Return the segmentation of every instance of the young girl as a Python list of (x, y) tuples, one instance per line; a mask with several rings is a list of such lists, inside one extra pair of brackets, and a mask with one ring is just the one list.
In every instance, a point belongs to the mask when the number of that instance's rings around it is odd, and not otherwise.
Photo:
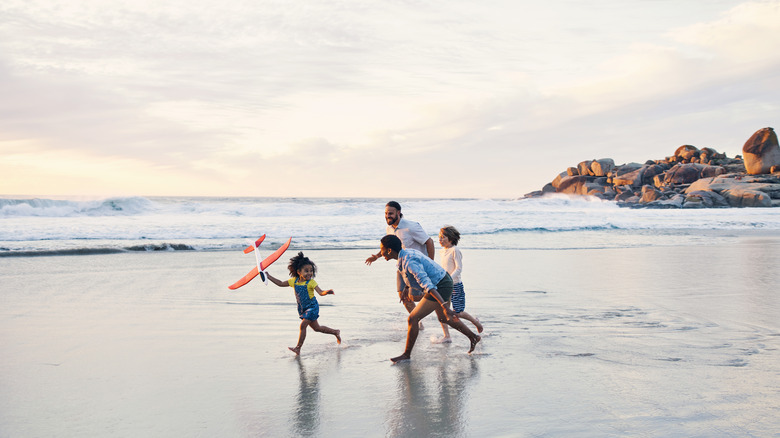
[(462, 263), (462, 256), (461, 252), (457, 246), (460, 238), (460, 234), (456, 228), (452, 226), (446, 226), (440, 229), (439, 238), (439, 242), (443, 248), (440, 251), (441, 265), (451, 276), (453, 280), (453, 291), (451, 299), (452, 306), (454, 311), (458, 317), (468, 320), (475, 325), (479, 333), (483, 332), (483, 327), (478, 319), (465, 312), (465, 294), (463, 284), (461, 279)]
[(267, 273), (268, 279), (280, 287), (294, 287), (298, 307), (298, 311), (301, 322), (298, 342), (296, 347), (287, 347), (298, 356), (306, 336), (307, 327), (311, 327), (315, 331), (335, 335), (338, 344), (341, 344), (340, 330), (335, 330), (328, 327), (319, 325), (317, 321), (319, 317), (319, 306), (314, 291), (322, 296), (335, 293), (332, 289), (323, 292), (313, 278), (316, 273), (316, 265), (300, 251), (297, 256), (291, 258), (287, 268), (292, 278), (285, 282), (279, 280)]

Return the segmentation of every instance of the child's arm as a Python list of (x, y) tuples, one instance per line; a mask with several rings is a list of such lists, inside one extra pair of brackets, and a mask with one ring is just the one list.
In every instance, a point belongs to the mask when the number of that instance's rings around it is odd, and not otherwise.
[(289, 287), (289, 283), (281, 281), (269, 274), (271, 273), (266, 272), (265, 274), (269, 280), (275, 284), (280, 287)]
[(331, 289), (324, 291), (318, 286), (317, 287), (316, 285), (315, 290), (320, 296), (322, 296), (330, 294), (335, 294), (335, 292)]
[(460, 276), (462, 271), (462, 254), (458, 248), (455, 248), (454, 255), (453, 253), (453, 258), (455, 265), (455, 266), (454, 270), (450, 273), (453, 278)]

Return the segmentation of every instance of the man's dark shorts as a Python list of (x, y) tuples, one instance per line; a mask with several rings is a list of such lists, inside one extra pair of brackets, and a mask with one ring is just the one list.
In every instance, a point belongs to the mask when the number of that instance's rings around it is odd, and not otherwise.
[[(453, 289), (453, 281), (448, 272), (436, 286), (437, 291), (444, 301), (444, 302), (448, 302), (451, 298)], [(435, 301), (434, 297), (426, 293), (425, 298), (427, 299)]]

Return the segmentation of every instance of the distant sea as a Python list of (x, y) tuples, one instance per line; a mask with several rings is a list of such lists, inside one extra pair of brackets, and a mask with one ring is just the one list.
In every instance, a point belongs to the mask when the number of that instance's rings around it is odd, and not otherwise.
[[(292, 237), (294, 249), (341, 249), (374, 248), (386, 229), (382, 210), (389, 199), (321, 198), (148, 197), (115, 197), (102, 199), (6, 197), (0, 198), (0, 256), (68, 255), (155, 251), (212, 251), (235, 250), (265, 233), (268, 248)], [(728, 239), (732, 232), (780, 230), (780, 209), (630, 209), (618, 207), (615, 203), (588, 198), (554, 195), (549, 197), (528, 199), (398, 199), (407, 218), (419, 222), (433, 238), (443, 225), (454, 225), (463, 233), (461, 247), (489, 249), (594, 249), (677, 244), (704, 239)]]

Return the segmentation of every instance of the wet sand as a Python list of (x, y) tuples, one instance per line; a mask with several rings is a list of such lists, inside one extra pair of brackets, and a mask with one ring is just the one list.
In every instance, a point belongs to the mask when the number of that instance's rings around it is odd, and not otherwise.
[[(483, 340), (472, 355), (466, 354), (469, 340), (453, 331), (453, 344), (433, 344), (429, 338), (441, 335), (435, 319), (428, 319), (410, 361), (394, 365), (388, 359), (403, 352), (406, 314), (393, 291), (393, 264), (382, 261), (365, 267), (366, 250), (306, 251), (319, 266), (318, 282), (337, 294), (320, 298), (320, 323), (343, 331), (341, 347), (328, 335), (310, 332), (299, 358), (286, 349), (297, 341), (298, 321), (292, 289), (254, 282), (234, 292), (226, 287), (250, 269), (253, 260), (232, 252), (171, 252), (0, 259), (0, 437), (82, 436), (335, 436), (773, 436), (780, 428), (780, 298), (777, 292), (780, 239), (753, 233), (724, 244), (585, 250), (464, 250), (467, 310), (486, 325)], [(275, 276), (285, 278), (284, 263), (270, 267)]]

